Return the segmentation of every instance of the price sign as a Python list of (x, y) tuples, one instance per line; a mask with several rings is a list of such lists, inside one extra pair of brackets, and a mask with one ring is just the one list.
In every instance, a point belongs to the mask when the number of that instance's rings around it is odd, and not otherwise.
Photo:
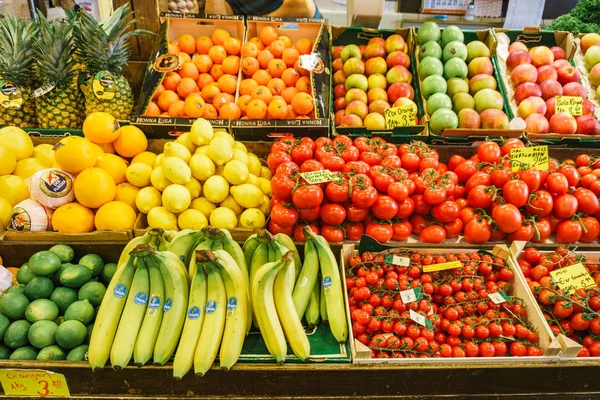
[(11, 396), (54, 397), (70, 396), (70, 394), (66, 380), (63, 374), (54, 373), (50, 371), (40, 370), (4, 369), (0, 371), (0, 382), (6, 395)]
[(328, 170), (324, 170), (320, 171), (316, 171), (303, 173), (300, 174), (302, 178), (306, 180), (310, 184), (316, 184), (328, 182), (333, 181), (337, 178), (337, 174), (334, 173)]
[(427, 265), (423, 267), (423, 271), (426, 272), (432, 272), (446, 270), (458, 268), (462, 267), (462, 265), (460, 261), (452, 261), (450, 262)]
[(582, 97), (578, 96), (556, 96), (556, 101), (555, 105), (556, 113), (567, 113), (573, 116), (582, 116), (582, 107), (583, 101)]
[(385, 256), (384, 261), (389, 264), (405, 267), (408, 267), (410, 264), (410, 259), (406, 257), (402, 257), (395, 255), (389, 254)]
[(423, 299), (423, 296), (421, 288), (416, 288), (414, 289), (410, 289), (402, 291), (400, 291), (401, 301), (402, 299), (403, 304), (407, 304)]
[(410, 319), (417, 323), (418, 324), (423, 326), (427, 328), (431, 328), (433, 327), (433, 323), (428, 319), (424, 316), (418, 313), (411, 309), (409, 313)]
[(512, 172), (517, 172), (520, 170), (525, 170), (529, 168), (534, 168), (538, 170), (545, 171), (549, 170), (549, 163), (548, 146), (532, 146), (534, 147), (516, 148), (512, 149), (511, 152)]
[(581, 263), (576, 263), (578, 264), (555, 270), (550, 273), (552, 279), (558, 286), (561, 289), (568, 292), (573, 292), (581, 288), (589, 288), (597, 286), (594, 280)]
[(488, 296), (492, 301), (495, 304), (501, 304), (509, 300), (510, 300), (510, 298), (504, 291), (500, 291), (500, 292), (493, 293), (489, 293)]
[(416, 125), (415, 116), (416, 118), (416, 112), (412, 104), (408, 104), (403, 106), (392, 108), (385, 110), (386, 129), (393, 129), (397, 127), (414, 126)]

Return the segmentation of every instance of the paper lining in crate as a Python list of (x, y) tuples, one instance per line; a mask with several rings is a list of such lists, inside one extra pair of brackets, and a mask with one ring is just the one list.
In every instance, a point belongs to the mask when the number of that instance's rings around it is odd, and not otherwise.
[[(544, 353), (541, 357), (514, 357), (510, 356), (494, 357), (482, 357), (434, 358), (371, 358), (372, 354), (371, 349), (355, 339), (352, 329), (349, 333), (352, 341), (353, 363), (428, 363), (451, 362), (483, 362), (487, 363), (510, 362), (517, 360), (525, 362), (545, 362), (558, 360), (563, 348), (560, 341), (555, 338), (539, 310), (535, 305), (535, 300), (520, 277), (515, 272), (510, 284), (509, 296), (521, 299), (526, 308), (527, 315), (526, 319), (537, 331), (539, 335), (539, 346)], [(475, 249), (458, 249), (426, 248), (396, 249), (390, 246), (380, 245), (378, 249), (373, 247), (373, 251), (379, 251), (384, 255), (396, 250), (417, 250), (421, 254), (445, 254), (461, 252), (471, 253)], [(479, 250), (489, 253), (506, 260), (508, 267), (514, 272), (514, 262), (512, 262), (510, 250), (506, 245), (497, 245), (483, 248)], [(361, 250), (365, 249), (361, 244)], [(346, 263), (350, 261), (348, 257)], [(353, 323), (350, 318), (349, 323)]]

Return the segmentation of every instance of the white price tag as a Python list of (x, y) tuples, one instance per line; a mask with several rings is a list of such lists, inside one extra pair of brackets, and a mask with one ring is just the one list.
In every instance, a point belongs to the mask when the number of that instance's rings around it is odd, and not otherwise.
[(418, 313), (411, 309), (409, 313), (410, 315), (410, 319), (414, 321), (420, 325), (425, 326), (423, 327), (427, 326), (426, 322), (427, 320), (424, 316)]
[(492, 301), (495, 304), (501, 304), (507, 301), (508, 300), (506, 296), (503, 292), (498, 292), (494, 293), (489, 293), (488, 296)]
[(401, 257), (397, 255), (396, 255), (389, 254), (385, 256), (384, 260), (386, 263), (398, 266), (407, 267), (410, 265), (410, 258), (405, 257)]
[(404, 304), (408, 304), (417, 301), (417, 297), (415, 292), (414, 289), (409, 289), (400, 292), (401, 299)]

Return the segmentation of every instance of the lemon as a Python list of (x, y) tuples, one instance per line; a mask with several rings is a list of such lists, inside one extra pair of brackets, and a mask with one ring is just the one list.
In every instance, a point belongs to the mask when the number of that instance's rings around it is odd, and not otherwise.
[(151, 183), (153, 187), (160, 191), (162, 191), (168, 186), (173, 183), (167, 179), (164, 175), (163, 169), (161, 165), (152, 171), (150, 179), (151, 179)]
[(162, 201), (164, 208), (173, 213), (179, 213), (187, 209), (190, 205), (191, 201), (191, 197), (190, 193), (186, 187), (182, 185), (176, 184), (172, 184), (165, 189), (162, 194)]
[(186, 132), (177, 137), (175, 141), (176, 143), (184, 145), (188, 150), (192, 155), (195, 151), (197, 147), (195, 143), (193, 142), (191, 134), (192, 133)]
[(253, 185), (249, 184), (241, 184), (243, 185), (233, 186), (230, 190), (236, 202), (245, 208), (255, 208), (259, 206), (264, 202), (263, 197), (263, 192), (257, 187)]
[(272, 197), (273, 193), (272, 195), (271, 183), (269, 179), (262, 177), (258, 177), (259, 187), (265, 196), (266, 195)]
[(148, 213), (147, 218), (148, 226), (151, 228), (160, 228), (166, 230), (178, 230), (177, 217), (172, 213), (163, 207), (155, 207)]
[(153, 208), (162, 206), (162, 201), (161, 194), (155, 187), (150, 186), (141, 189), (137, 194), (135, 201), (136, 206), (139, 211), (147, 215)]
[(34, 174), (39, 171), (48, 168), (41, 162), (35, 158), (27, 158), (17, 161), (15, 170), (14, 170), (13, 174), (19, 176), (24, 179), (26, 179), (30, 177)]
[(0, 198), (0, 231), (6, 230), (10, 221), (12, 213), (12, 206), (9, 202), (9, 201), (1, 197)]
[(0, 177), (0, 196), (7, 200), (13, 206), (24, 200), (28, 199), (30, 195), (29, 188), (26, 183), (24, 179), (18, 176), (14, 175), (5, 175)]
[(138, 154), (131, 160), (131, 164), (139, 163), (143, 163), (148, 165), (152, 167), (155, 160), (156, 160), (157, 156), (157, 155), (151, 152), (147, 151)]
[(191, 158), (189, 162), (189, 166), (192, 172), (193, 177), (201, 181), (204, 181), (215, 174), (215, 165), (211, 159), (206, 155), (194, 154)]
[(218, 166), (215, 171), (215, 175), (218, 175), (223, 176), (224, 166), (225, 165), (220, 165), (222, 166)]
[(164, 158), (164, 154), (160, 153), (162, 154), (157, 155), (152, 165), (153, 168), (157, 168), (158, 166), (162, 166), (162, 162)]
[(214, 134), (212, 126), (207, 120), (200, 118), (195, 121), (190, 129), (190, 133), (193, 143), (199, 146), (209, 144), (213, 138)]
[(227, 197), (224, 201), (220, 203), (220, 207), (226, 207), (232, 209), (235, 213), (235, 214), (239, 216), (243, 211), (243, 207), (238, 204), (235, 200), (231, 194), (227, 196)]
[(208, 145), (202, 145), (196, 149), (195, 154), (204, 155), (208, 155), (208, 151), (209, 147)]
[(48, 168), (52, 166), (54, 159), (54, 147), (50, 144), (40, 144), (34, 147), (34, 158), (38, 159), (38, 160)]
[(189, 183), (188, 182), (185, 186), (188, 190), (190, 193), (192, 199), (199, 197), (202, 192), (202, 188), (201, 184), (196, 178), (192, 177)]
[(239, 217), (239, 222), (241, 227), (247, 229), (253, 229), (261, 227), (265, 224), (266, 220), (265, 216), (259, 209), (255, 208), (249, 208), (242, 213)]
[(269, 215), (271, 210), (271, 203), (269, 197), (263, 195), (263, 200), (264, 202), (258, 207), (257, 208), (265, 215)]
[(255, 175), (251, 173), (249, 175), (246, 183), (253, 185), (259, 188), (260, 188), (260, 183), (259, 178)]
[(0, 146), (0, 176), (12, 174), (16, 166), (16, 159), (14, 155), (8, 150)]
[(257, 156), (252, 153), (248, 153), (248, 164), (249, 172), (254, 175), (256, 176), (260, 176), (261, 172), (261, 168), (262, 166), (260, 161)]
[(247, 147), (241, 142), (237, 141), (234, 141), (233, 146), (234, 151), (235, 149), (243, 151), (244, 153), (248, 153)]
[(179, 143), (173, 142), (167, 142), (164, 147), (164, 157), (176, 157), (182, 159), (186, 163), (188, 163), (191, 157), (190, 151), (183, 145)]
[(244, 165), (248, 166), (249, 159), (247, 153), (239, 149), (234, 148), (232, 151), (234, 151), (233, 152), (232, 160), (241, 161)]
[(191, 229), (198, 230), (204, 227), (208, 226), (208, 220), (205, 215), (201, 212), (197, 210), (193, 209), (189, 209), (182, 212), (178, 217), (178, 224), (181, 229)]
[(210, 225), (218, 228), (225, 229), (234, 229), (237, 225), (237, 217), (234, 211), (228, 208), (224, 207), (219, 207), (214, 210), (211, 214), (209, 219), (210, 221)]
[(263, 166), (261, 166), (261, 170), (260, 177), (265, 178), (269, 180), (272, 178), (272, 174), (271, 170), (267, 167)]
[(129, 166), (126, 170), (126, 177), (128, 182), (137, 187), (145, 187), (150, 185), (150, 177), (152, 172), (152, 168), (146, 164), (142, 163), (137, 163)]
[(190, 205), (190, 208), (194, 209), (203, 213), (207, 219), (216, 207), (215, 205), (204, 197), (200, 197), (193, 200)]
[(228, 182), (234, 185), (244, 184), (247, 181), (249, 173), (248, 167), (240, 161), (234, 160), (230, 160), (225, 166), (223, 171), (223, 175)]
[(134, 211), (137, 211), (136, 200), (137, 195), (140, 189), (130, 184), (130, 183), (125, 182), (117, 185), (116, 190), (115, 201), (120, 201), (128, 205), (134, 209)]
[(176, 157), (165, 157), (162, 163), (163, 173), (168, 180), (176, 184), (184, 185), (190, 182), (191, 174), (191, 170), (189, 166), (181, 159)]
[(210, 142), (208, 150), (208, 155), (214, 163), (218, 166), (223, 165), (230, 161), (233, 155), (231, 143), (223, 137), (216, 137)]
[(34, 148), (32, 140), (25, 131), (16, 127), (11, 126), (0, 129), (0, 147), (3, 147), (15, 156), (16, 161), (26, 158), (32, 157), (34, 154)]
[(219, 131), (215, 131), (214, 134), (213, 140), (216, 138), (223, 138), (227, 140), (233, 148), (233, 145), (235, 141), (232, 135), (230, 134), (226, 131), (222, 130), (217, 130)]
[(216, 204), (222, 202), (229, 194), (229, 184), (225, 178), (218, 175), (214, 175), (207, 179), (204, 185), (204, 195), (207, 200)]

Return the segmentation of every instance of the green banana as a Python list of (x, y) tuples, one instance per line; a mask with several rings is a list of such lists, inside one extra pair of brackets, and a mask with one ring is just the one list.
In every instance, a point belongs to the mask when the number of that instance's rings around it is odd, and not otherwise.
[(246, 265), (249, 267), (251, 263), (253, 255), (256, 250), (261, 242), (258, 240), (256, 232), (255, 234), (250, 235), (243, 245), (242, 248), (246, 262)]
[(319, 269), (319, 260), (317, 251), (312, 242), (310, 240), (305, 243), (304, 254), (304, 262), (301, 269), (297, 268), (300, 272), (293, 291), (293, 299), (296, 312), (300, 320), (303, 317), (309, 302), (315, 284), (317, 280)]
[[(131, 360), (135, 343), (141, 326), (143, 321), (146, 309), (150, 287), (148, 268), (142, 256), (137, 259), (137, 266), (131, 287), (119, 324), (112, 347), (110, 356), (111, 364), (115, 370), (120, 370), (126, 366)], [(137, 257), (135, 252), (133, 257)]]
[(321, 318), (323, 322), (328, 324), (329, 323), (327, 306), (326, 299), (324, 291), (324, 287), (322, 283), (321, 283), (317, 286), (319, 286), (319, 310)]
[(134, 262), (135, 258), (130, 255), (126, 262), (120, 265), (114, 275), (110, 282), (97, 314), (89, 345), (88, 354), (88, 360), (93, 370), (102, 369), (109, 358), (112, 346), (122, 312), (127, 299), (127, 295), (130, 290), (135, 271)]
[(176, 255), (184, 264), (189, 270), (190, 260), (192, 252), (199, 242), (203, 240), (205, 236), (203, 231), (187, 229), (181, 231), (174, 237), (172, 239), (167, 250)]
[(300, 257), (299, 252), (294, 242), (291, 237), (283, 233), (279, 233), (274, 236), (275, 240), (289, 250), (294, 252), (295, 277), (295, 282), (297, 282), (300, 273), (300, 269), (302, 265), (302, 262)]
[(305, 311), (304, 316), (309, 328), (314, 328), (318, 324), (320, 317), (320, 297), (321, 285), (317, 281), (312, 291), (310, 297), (307, 307)]

